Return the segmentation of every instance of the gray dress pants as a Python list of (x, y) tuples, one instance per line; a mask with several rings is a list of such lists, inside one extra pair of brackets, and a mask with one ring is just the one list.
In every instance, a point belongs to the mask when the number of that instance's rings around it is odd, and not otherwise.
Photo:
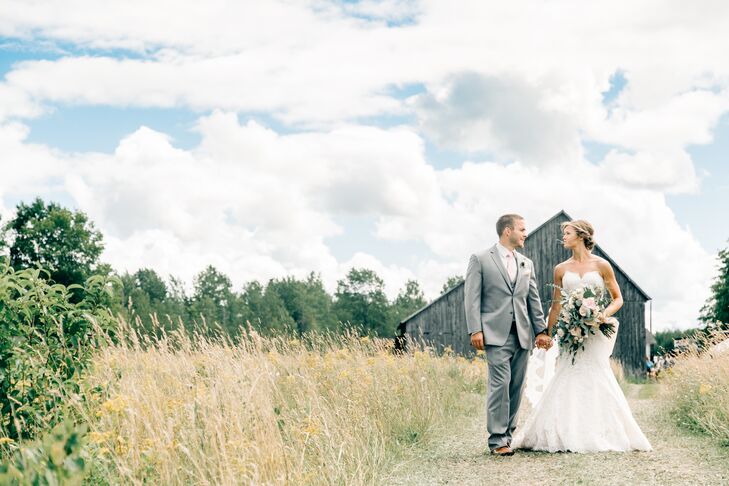
[(521, 347), (516, 330), (513, 326), (512, 331), (503, 346), (495, 346), (487, 345), (485, 350), (488, 364), (487, 417), (488, 445), (491, 450), (510, 444), (516, 425), (518, 412), (522, 396), (522, 391), (530, 350)]

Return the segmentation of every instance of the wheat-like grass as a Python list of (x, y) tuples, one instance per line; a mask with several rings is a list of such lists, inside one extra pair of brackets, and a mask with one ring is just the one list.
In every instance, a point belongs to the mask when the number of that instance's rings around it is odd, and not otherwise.
[(692, 349), (678, 356), (675, 365), (661, 376), (666, 376), (664, 391), (672, 416), (682, 426), (711, 435), (725, 445), (729, 445), (729, 349), (716, 345), (729, 339), (729, 332), (717, 332), (707, 339), (701, 349)]
[(126, 327), (130, 339), (99, 349), (86, 380), (86, 397), (75, 402), (76, 411), (90, 423), (95, 462), (92, 479), (97, 482), (145, 484), (375, 484), (409, 446), (428, 438), (433, 431), (447, 424), (449, 418), (481, 403), (471, 395), (483, 391), (486, 373), (484, 359), (469, 360), (447, 353), (437, 356), (425, 347), (402, 355), (394, 354), (389, 341), (355, 336), (312, 335), (301, 340), (284, 337), (265, 338), (248, 329), (239, 342), (193, 336), (180, 330), (153, 340), (140, 340)]

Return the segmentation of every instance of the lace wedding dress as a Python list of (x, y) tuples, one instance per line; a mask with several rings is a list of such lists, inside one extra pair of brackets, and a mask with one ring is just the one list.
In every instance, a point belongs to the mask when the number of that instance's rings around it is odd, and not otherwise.
[[(546, 383), (542, 392), (527, 378), (526, 393), (527, 398), (536, 402), (531, 414), (517, 432), (511, 447), (553, 452), (562, 451), (581, 452), (651, 450), (650, 444), (633, 417), (630, 408), (612, 371), (609, 360), (615, 342), (617, 331), (610, 339), (598, 332), (586, 339), (584, 350), (579, 350), (572, 365), (572, 355), (562, 351), (556, 358), (553, 375), (549, 380), (550, 369), (549, 356), (556, 354), (549, 352), (540, 356), (542, 361), (531, 372), (533, 382)], [(566, 272), (562, 281), (564, 289), (569, 290), (588, 285), (605, 285), (599, 272), (589, 272), (582, 276), (572, 272)]]

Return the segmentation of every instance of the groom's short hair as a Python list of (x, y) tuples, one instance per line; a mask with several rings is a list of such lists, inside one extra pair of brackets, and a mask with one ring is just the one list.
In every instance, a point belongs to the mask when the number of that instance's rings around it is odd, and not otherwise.
[(514, 229), (515, 222), (518, 220), (523, 220), (524, 218), (517, 214), (505, 214), (500, 217), (497, 221), (496, 226), (497, 234), (500, 238), (504, 231), (508, 227)]

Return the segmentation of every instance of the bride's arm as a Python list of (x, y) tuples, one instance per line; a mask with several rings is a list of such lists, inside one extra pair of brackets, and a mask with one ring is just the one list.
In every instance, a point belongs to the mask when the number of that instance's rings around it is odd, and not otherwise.
[(623, 298), (612, 267), (607, 261), (603, 260), (598, 263), (599, 269), (605, 283), (606, 287), (611, 295), (612, 301), (605, 309), (605, 316), (608, 317), (614, 315), (623, 305)]
[(562, 277), (564, 273), (557, 265), (554, 270), (554, 285), (552, 301), (549, 312), (548, 321), (548, 326), (547, 331), (549, 336), (551, 337), (553, 328), (556, 323), (559, 314), (561, 310), (561, 294), (560, 289), (562, 286)]

